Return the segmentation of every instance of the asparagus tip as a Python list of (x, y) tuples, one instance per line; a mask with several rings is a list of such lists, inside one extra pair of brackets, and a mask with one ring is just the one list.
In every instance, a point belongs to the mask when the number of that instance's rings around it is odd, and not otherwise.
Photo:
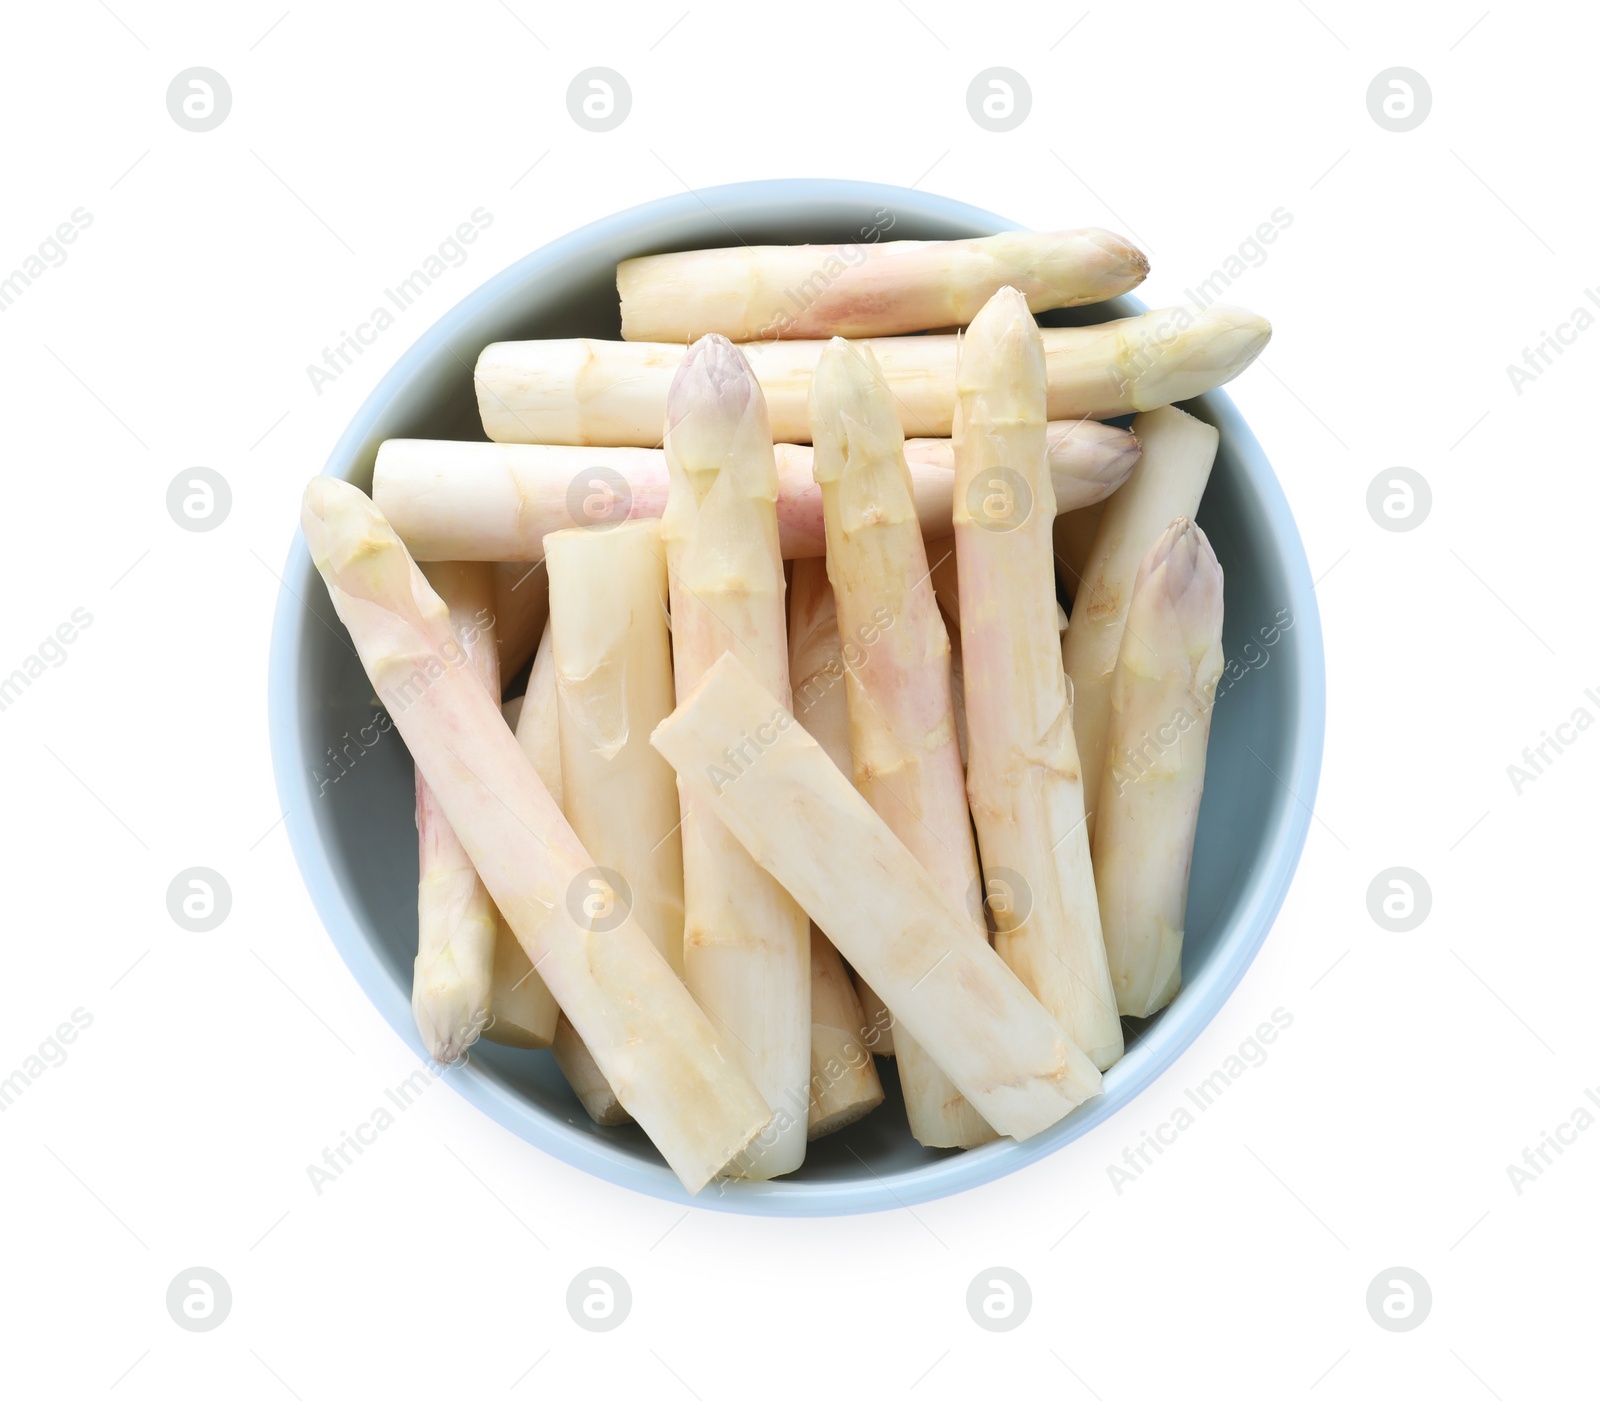
[(1128, 323), (1128, 336), (1122, 350), (1126, 392), (1135, 409), (1146, 410), (1188, 399), (1232, 380), (1255, 360), (1271, 338), (1271, 325), (1265, 318), (1240, 307), (1216, 304), (1196, 312), (1188, 307), (1174, 307), (1148, 313)]
[(1106, 255), (1107, 261), (1105, 271), (1108, 278), (1127, 283), (1125, 290), (1138, 285), (1149, 275), (1150, 263), (1145, 253), (1120, 235), (1101, 229), (1085, 230), (1085, 235)]
[(352, 545), (367, 535), (372, 521), (382, 519), (370, 499), (355, 486), (339, 478), (321, 475), (311, 479), (303, 493), (301, 523), (313, 561), (320, 570), (332, 556), (336, 543)]
[(708, 410), (716, 414), (735, 417), (742, 413), (758, 390), (754, 374), (743, 354), (722, 334), (710, 333), (691, 343), (674, 377), (668, 398), (667, 426), (670, 430), (697, 412)]
[(1016, 287), (1003, 286), (994, 293), (972, 321), (959, 345), (958, 387), (974, 389), (995, 381), (1044, 384), (1045, 376), (1043, 342), (1025, 297)]
[(818, 483), (839, 478), (855, 449), (858, 459), (876, 462), (903, 451), (904, 436), (888, 385), (870, 346), (835, 336), (824, 346), (811, 380), (810, 415), (814, 446), (813, 472)]
[(1223, 573), (1204, 531), (1189, 518), (1180, 517), (1170, 524), (1140, 564), (1133, 592), (1138, 593), (1150, 581), (1162, 589), (1185, 637), (1204, 645), (1220, 631), (1223, 605)]

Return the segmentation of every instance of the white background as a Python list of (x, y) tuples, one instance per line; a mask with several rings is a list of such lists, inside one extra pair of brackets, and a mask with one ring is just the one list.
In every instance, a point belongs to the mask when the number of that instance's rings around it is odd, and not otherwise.
[[(0, 614), (0, 672), (10, 672), (79, 606), (94, 622), (0, 719), (9, 841), (0, 1077), (13, 1071), (80, 1006), (94, 1023), (0, 1118), (6, 1214), (1, 1367), (11, 1394), (126, 1397), (564, 1394), (985, 1395), (1033, 1384), (1061, 1397), (1548, 1396), (1590, 1387), (1598, 1131), (1587, 1131), (1519, 1195), (1505, 1169), (1600, 1087), (1592, 870), (1599, 734), (1589, 731), (1517, 795), (1505, 767), (1600, 687), (1592, 591), (1595, 452), (1589, 401), (1600, 331), (1588, 332), (1520, 395), (1505, 371), (1594, 286), (1594, 23), (1580, 7), (1302, 3), (1024, 6), (939, 0), (761, 7), (682, 0), (666, 5), (183, 5), (72, 0), (8, 9), (2, 276), (81, 206), (94, 222), (0, 317), (0, 378), (6, 393), (6, 606)], [(1152, 256), (1147, 303), (1175, 304), (1280, 206), (1294, 223), (1228, 295), (1273, 319), (1274, 343), (1231, 392), (1277, 467), (1303, 531), (1327, 631), (1330, 730), (1315, 823), (1281, 920), (1234, 998), (1178, 1064), (1127, 1111), (1036, 1167), (954, 1199), (862, 1218), (778, 1221), (684, 1210), (599, 1183), (548, 1158), (436, 1088), (319, 1198), (304, 1169), (416, 1065), (343, 968), (304, 892), (279, 822), (265, 739), (266, 640), (300, 492), (372, 385), (428, 323), (501, 266), (594, 217), (688, 187), (787, 174), (913, 182), (1045, 229), (1095, 222), (1132, 234)], [(321, 396), (304, 370), (479, 205), (494, 224), (455, 268)], [(1120, 1195), (1106, 1171), (1279, 1006), (1294, 1024), (1216, 1106)], [(580, 1332), (563, 1305), (568, 1280), (597, 1263), (628, 1277), (634, 1312), (615, 1333)], [(603, 136), (578, 129), (563, 100), (570, 77), (593, 64), (621, 71), (634, 93), (630, 119)], [(974, 1273), (1003, 1263), (1029, 1279), (1034, 1314), (1005, 1335), (974, 1327), (963, 1300)], [(178, 930), (163, 899), (175, 872), (202, 864), (227, 876), (234, 911), (214, 934)], [(196, 464), (220, 470), (234, 493), (224, 528), (185, 534), (165, 512), (167, 482)], [(177, 1329), (163, 1304), (169, 1280), (196, 1263), (225, 1275), (233, 1314), (205, 1335)], [(970, 120), (966, 85), (991, 64), (1024, 73), (1035, 97), (1028, 121), (1000, 136)], [(1367, 1316), (1367, 1283), (1396, 1264), (1422, 1272), (1434, 1295), (1424, 1326), (1396, 1335)], [(224, 74), (234, 109), (213, 132), (185, 132), (166, 113), (167, 83), (193, 64)], [(1427, 477), (1433, 512), (1409, 534), (1380, 530), (1365, 507), (1368, 482), (1398, 464)], [(1426, 76), (1434, 109), (1414, 132), (1385, 132), (1367, 114), (1368, 82), (1396, 64)], [(1368, 883), (1391, 865), (1422, 872), (1434, 906), (1414, 933), (1386, 933), (1367, 914)]]

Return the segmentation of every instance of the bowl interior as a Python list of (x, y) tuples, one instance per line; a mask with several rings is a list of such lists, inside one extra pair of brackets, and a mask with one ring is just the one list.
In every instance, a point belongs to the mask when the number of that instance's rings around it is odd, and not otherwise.
[[(811, 1145), (803, 1170), (779, 1182), (708, 1187), (695, 1201), (727, 1209), (804, 1214), (888, 1208), (989, 1180), (1058, 1147), (1120, 1107), (1169, 1064), (1215, 1013), (1254, 955), (1283, 897), (1305, 836), (1320, 760), (1322, 724), (1321, 642), (1303, 551), (1270, 467), (1224, 394), (1213, 393), (1184, 406), (1220, 427), (1221, 449), (1199, 516), (1225, 572), (1227, 673), (1214, 717), (1183, 954), (1184, 988), (1173, 1004), (1146, 1022), (1125, 1021), (1130, 1053), (1106, 1077), (1106, 1093), (1036, 1139), (959, 1153), (924, 1150), (907, 1133), (892, 1062), (879, 1061), (889, 1102), (856, 1125)], [(482, 345), (498, 339), (620, 335), (614, 265), (640, 253), (737, 243), (856, 242), (876, 228), (890, 238), (960, 238), (1017, 227), (977, 209), (907, 190), (827, 181), (787, 181), (728, 187), (674, 198), (611, 217), (528, 256), (485, 285), (430, 329), (377, 388), (335, 450), (326, 470), (368, 489), (377, 445), (392, 436), (482, 440), (471, 370)], [(298, 538), (287, 565), (271, 668), (273, 747), (292, 844), (320, 912), (353, 972), (399, 1034), (423, 1054), (408, 1005), (416, 936), (417, 857), (410, 757), (395, 733), (376, 738), (373, 692)], [(468, 1065), (447, 1074), (461, 1091), (523, 1138), (617, 1182), (665, 1197), (689, 1201), (639, 1129), (600, 1129), (588, 1120), (548, 1054), (478, 1043)], [(1047, 324), (1085, 323), (1137, 312), (1141, 304), (1127, 299), (1040, 318)]]

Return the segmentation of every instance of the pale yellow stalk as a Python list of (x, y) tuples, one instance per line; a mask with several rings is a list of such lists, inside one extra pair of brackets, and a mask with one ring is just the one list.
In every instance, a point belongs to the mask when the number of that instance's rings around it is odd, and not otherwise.
[(553, 1041), (550, 1048), (557, 1065), (591, 1120), (602, 1127), (615, 1127), (632, 1122), (632, 1117), (621, 1103), (571, 1022), (563, 1014), (557, 1023)]
[[(1108, 500), (1097, 527), (1062, 648), (1063, 663), (1073, 688), (1074, 724), (1086, 793), (1099, 798), (1110, 712), (1110, 680), (1119, 652), (1134, 581), (1142, 559), (1174, 518), (1194, 518), (1214, 461), (1219, 439), (1217, 429), (1176, 408), (1163, 408), (1139, 415), (1133, 427), (1144, 451), (1129, 480)], [(1088, 827), (1092, 838), (1096, 818), (1091, 810)]]
[[(374, 473), (374, 499), (416, 558), (515, 561), (542, 560), (544, 536), (556, 530), (629, 519), (658, 518), (667, 504), (668, 474), (662, 449), (391, 439), (380, 445)], [(1050, 424), (1046, 438), (1059, 510), (1066, 511), (1103, 498), (1125, 479), (1139, 452), (1131, 433), (1093, 420), (1066, 420)], [(813, 478), (811, 449), (803, 445), (778, 444), (775, 449), (779, 485), (776, 505), (781, 549), (786, 559), (822, 555), (825, 541), (820, 492)], [(928, 536), (950, 534), (954, 457), (948, 437), (909, 440), (905, 446), (919, 518)], [(530, 583), (541, 594), (527, 607), (527, 615), (543, 618), (542, 574), (520, 583), (527, 571), (507, 564), (505, 612), (516, 625), (525, 614), (512, 609)], [(502, 672), (510, 676), (532, 652), (535, 632), (511, 667), (502, 648)]]
[(885, 1095), (870, 1051), (863, 1042), (861, 1006), (842, 959), (827, 937), (813, 923), (810, 927), (811, 1072), (807, 1135), (810, 1142), (852, 1124), (880, 1105)]
[[(849, 747), (849, 722), (836, 612), (824, 561), (819, 557), (794, 560), (789, 591), (790, 671), (794, 712), (847, 776), (854, 770)], [(843, 963), (829, 941), (812, 926), (813, 1013), (813, 1093), (810, 1137), (815, 1138), (819, 1112), (816, 1067), (819, 1027), (832, 1025), (820, 1016), (816, 1004), (819, 965), (833, 984), (832, 963), (837, 963), (851, 1001), (845, 1005), (842, 993), (833, 994), (842, 1004), (831, 1016), (855, 1027), (855, 1037), (873, 1054), (892, 1055), (892, 1021), (880, 1001)], [(882, 1094), (875, 1069), (871, 1080), (841, 1078), (829, 1113), (845, 1112), (844, 1096)]]
[(788, 632), (793, 713), (847, 775), (853, 774), (854, 763), (850, 751), (849, 718), (845, 692), (845, 668), (842, 660), (835, 599), (822, 555), (795, 560), (789, 590)]
[[(899, 1028), (917, 1040), (996, 1131), (1021, 1139), (1043, 1131), (1101, 1088), (1099, 1072), (984, 940), (973, 938), (969, 911), (943, 893), (932, 877), (776, 697), (729, 651), (652, 737), (682, 779), (802, 905), (838, 948), (887, 1000)], [(724, 751), (729, 733), (751, 736), (731, 767)]]
[(1051, 544), (1052, 490), (1044, 459), (1044, 356), (1037, 329), (1020, 293), (1002, 288), (975, 320), (965, 340), (959, 383), (955, 521), (968, 742), (967, 785), (996, 934), (994, 947), (1101, 1070), (1121, 1057), (1123, 1040), (1107, 963), (1093, 878), (1071, 708), (1060, 656)]
[(1103, 776), (1094, 846), (1095, 870), (1110, 967), (1121, 1014), (1148, 1018), (1179, 992), (1186, 902), (1215, 688), (1222, 672), (1223, 574), (1200, 528), (1184, 518), (1169, 526), (1142, 562), (1135, 581), (1118, 660), (1111, 682), (1110, 762)]
[[(506, 920), (496, 909), (496, 931), (491, 985), (490, 1018), (482, 1033), (486, 1040), (527, 1049), (541, 1049), (553, 1046), (560, 1010)], [(516, 732), (526, 697), (518, 697), (502, 704), (502, 713), (509, 728)], [(557, 796), (559, 775), (552, 793)]]
[[(979, 875), (953, 715), (949, 645), (937, 604), (892, 400), (869, 350), (835, 338), (821, 357), (813, 382), (811, 410), (816, 476), (822, 490), (828, 541), (826, 563), (838, 613), (856, 788), (927, 871), (944, 895), (968, 914), (970, 937), (986, 944)], [(915, 1039), (902, 1030), (896, 1044), (898, 1070), (913, 1137), (928, 1147), (972, 1147), (995, 1135)]]
[[(538, 648), (515, 728), (517, 742), (559, 808), (565, 809), (553, 633), (547, 623)], [(551, 1018), (544, 1043), (590, 1118), (604, 1127), (632, 1121), (567, 1018), (549, 1001), (557, 1014)], [(498, 943), (495, 988), (497, 1025), (503, 1016), (508, 1024), (519, 1028), (533, 1016), (542, 1017), (542, 1007), (526, 1008), (525, 979), (539, 981), (519, 943), (502, 920), (502, 940)]]
[(649, 744), (650, 730), (673, 709), (672, 647), (667, 617), (667, 569), (659, 522), (646, 520), (552, 533), (546, 540), (564, 813), (598, 865), (619, 874), (628, 887), (632, 913), (677, 973), (683, 970), (683, 862), (677, 789), (673, 770)]
[(879, 241), (875, 226), (870, 241), (834, 245), (744, 246), (643, 256), (619, 263), (617, 277), (624, 340), (686, 342), (713, 331), (739, 342), (771, 339), (886, 336), (968, 323), (997, 288), (1009, 284), (1021, 289), (1035, 312), (1108, 300), (1139, 285), (1150, 264), (1139, 250), (1115, 234), (1092, 228), (1051, 232), (1014, 231), (980, 238), (942, 241)]
[[(494, 441), (650, 447), (659, 444), (668, 390), (686, 351), (681, 343), (550, 340), (494, 343), (481, 352), (474, 375), (485, 434)], [(1043, 334), (1048, 377), (1047, 416), (1053, 419), (1106, 418), (1184, 400), (1226, 383), (1252, 362), (1271, 336), (1267, 321), (1239, 308), (1214, 305), (1201, 310), (1178, 306), (1089, 327), (1046, 329)], [(909, 436), (949, 437), (953, 417), (958, 354), (956, 336), (879, 337), (870, 342), (895, 398), (903, 431)], [(796, 340), (749, 344), (744, 350), (766, 399), (776, 441), (807, 442), (809, 380), (824, 342)]]
[[(497, 912), (471, 861), (418, 768), (415, 813), (419, 851), (418, 912), (418, 951), (413, 970), (412, 1006), (415, 1020), (430, 1057), (441, 1063), (452, 1063), (477, 1039), (489, 1021)], [(441, 563), (428, 566), (424, 573), (448, 610), (451, 629), (471, 668), (490, 695), (499, 700), (493, 567), (482, 563)]]
[(306, 489), (301, 521), (311, 555), (376, 691), (494, 900), (613, 1087), (689, 1191), (697, 1191), (760, 1135), (771, 1114), (756, 1088), (731, 1060), (730, 1050), (632, 918), (601, 934), (574, 893), (593, 864), (502, 719), (498, 703), (459, 659), (447, 612), (380, 513), (358, 489), (334, 478), (318, 477)]
[[(822, 557), (794, 560), (789, 589), (790, 670), (794, 713), (847, 777), (853, 773), (843, 666), (834, 599)], [(872, 1054), (892, 1056), (892, 1019), (880, 1001), (853, 971), (844, 970), (856, 1003), (852, 1015), (857, 1036)], [(837, 950), (812, 926), (813, 998), (815, 1002), (819, 946), (825, 950), (820, 957), (838, 959)], [(816, 1057), (818, 1015), (813, 1007), (813, 1062)], [(812, 1107), (813, 1130), (818, 1111), (814, 1097)]]
[[(669, 567), (675, 687), (680, 701), (723, 653), (733, 648), (756, 669), (764, 686), (788, 705), (790, 692), (784, 605), (784, 578), (776, 515), (777, 476), (762, 394), (741, 353), (720, 336), (695, 342), (672, 388), (664, 440), (671, 485), (661, 529)], [(811, 1021), (809, 927), (805, 914), (779, 885), (754, 862), (693, 787), (680, 787), (685, 897), (684, 980), (721, 1031), (737, 1063), (751, 1076), (775, 1114), (773, 1126), (732, 1171), (764, 1179), (795, 1170), (804, 1159), (809, 1101)], [(732, 755), (750, 741), (732, 729), (720, 741)]]

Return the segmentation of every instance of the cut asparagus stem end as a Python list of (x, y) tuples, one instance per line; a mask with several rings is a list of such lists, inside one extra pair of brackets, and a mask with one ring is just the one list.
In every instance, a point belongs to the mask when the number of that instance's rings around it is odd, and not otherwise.
[(859, 1120), (882, 1103), (884, 1092), (870, 1051), (863, 1041), (864, 1017), (857, 993), (838, 953), (814, 924), (810, 932), (811, 978), (811, 1097), (808, 1115), (807, 1141), (823, 1137)]

